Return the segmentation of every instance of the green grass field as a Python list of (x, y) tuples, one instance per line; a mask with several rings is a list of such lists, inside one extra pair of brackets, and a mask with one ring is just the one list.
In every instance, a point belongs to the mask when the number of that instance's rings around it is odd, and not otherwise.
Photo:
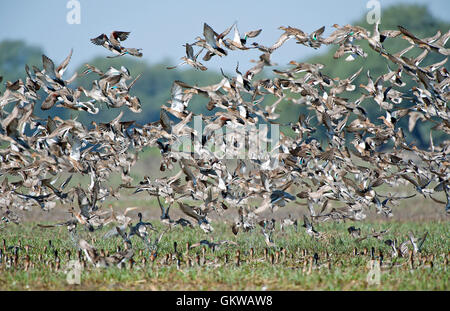
[[(71, 251), (71, 259), (77, 259), (76, 251), (65, 227), (47, 229), (37, 228), (31, 223), (24, 225), (11, 225), (0, 231), (1, 238), (5, 239), (7, 248), (21, 243), (23, 249), (19, 250), (17, 265), (8, 267), (5, 256), (13, 256), (13, 249), (7, 250), (0, 265), (0, 290), (193, 290), (409, 290), (448, 290), (449, 233), (448, 222), (444, 222), (326, 223), (316, 224), (316, 230), (325, 233), (325, 238), (317, 240), (307, 235), (303, 227), (299, 225), (297, 233), (294, 227), (289, 227), (283, 232), (277, 227), (272, 237), (277, 247), (267, 248), (259, 228), (247, 233), (232, 234), (229, 224), (214, 224), (215, 230), (213, 235), (207, 235), (197, 226), (193, 228), (174, 228), (162, 237), (157, 258), (152, 262), (142, 241), (136, 237), (131, 237), (135, 253), (132, 268), (129, 263), (122, 270), (116, 267), (106, 268), (95, 268), (88, 263), (81, 273), (81, 285), (68, 285), (65, 271), (68, 261), (67, 250)], [(417, 237), (429, 232), (421, 253), (412, 258), (391, 258), (390, 248), (383, 241), (396, 238), (400, 242), (406, 240), (409, 230)], [(110, 227), (90, 233), (79, 227), (79, 235), (99, 249), (114, 253), (118, 244), (123, 245), (119, 237), (106, 240), (100, 238)], [(391, 228), (381, 241), (372, 237), (358, 243), (347, 233), (347, 228), (352, 225), (362, 229), (362, 235), (370, 233), (372, 228), (378, 231)], [(367, 279), (373, 246), (377, 257), (382, 253), (384, 258), (381, 267), (379, 284), (369, 284)], [(225, 240), (235, 241), (238, 245), (224, 245), (214, 251), (208, 248), (196, 247), (186, 252), (186, 242), (193, 244), (212, 237), (214, 241)], [(178, 268), (175, 260), (165, 259), (174, 253), (173, 241), (178, 242), (178, 250), (183, 257)], [(59, 252), (60, 267), (56, 269), (54, 253), (55, 248)], [(24, 271), (25, 259), (27, 255), (34, 266)], [(152, 222), (161, 231), (165, 226), (157, 221)], [(319, 257), (317, 265), (311, 261), (315, 252)], [(240, 264), (236, 264), (236, 252), (240, 251)], [(52, 248), (48, 246), (48, 240), (52, 240)], [(32, 246), (26, 251), (25, 245)], [(251, 257), (251, 248), (255, 253)], [(356, 247), (358, 255), (354, 254)]]
[[(45, 229), (37, 227), (37, 223), (55, 223), (67, 220), (69, 206), (58, 206), (48, 213), (36, 208), (20, 214), (24, 222), (19, 225), (10, 223), (3, 228), (4, 224), (0, 224), (0, 243), (5, 240), (7, 249), (0, 264), (0, 290), (236, 290), (448, 290), (448, 263), (450, 247), (449, 220), (442, 206), (420, 196), (416, 196), (393, 207), (394, 217), (386, 219), (369, 210), (366, 221), (338, 223), (329, 222), (315, 224), (316, 229), (325, 234), (325, 238), (317, 240), (307, 235), (301, 224), (306, 208), (292, 203), (272, 214), (261, 215), (269, 219), (274, 217), (278, 220), (290, 214), (299, 220), (298, 232), (294, 227), (288, 227), (284, 233), (279, 230), (279, 221), (272, 237), (277, 247), (267, 248), (259, 226), (251, 232), (232, 235), (231, 222), (238, 213), (232, 208), (222, 216), (213, 213), (212, 217), (215, 230), (213, 234), (205, 234), (197, 225), (193, 228), (174, 228), (163, 236), (156, 260), (152, 262), (143, 242), (138, 237), (132, 237), (133, 247), (135, 251), (133, 268), (128, 264), (126, 268), (95, 268), (88, 263), (81, 273), (81, 285), (68, 285), (65, 272), (69, 261), (66, 251), (71, 251), (71, 259), (77, 259), (77, 251), (65, 227)], [(129, 214), (136, 223), (138, 210), (161, 231), (165, 228), (159, 221), (160, 211), (156, 200), (143, 193), (132, 195), (133, 190), (122, 190), (120, 200), (112, 199), (101, 204), (102, 210), (108, 210), (109, 203), (117, 212), (129, 207), (139, 208)], [(383, 242), (388, 239), (396, 239), (401, 243), (407, 239), (409, 230), (417, 237), (429, 232), (421, 253), (416, 255), (411, 263), (409, 257), (392, 259), (390, 247)], [(78, 227), (78, 234), (98, 249), (114, 253), (118, 245), (124, 246), (120, 238), (102, 239), (103, 234), (113, 227), (109, 226), (90, 234), (82, 227)], [(142, 154), (132, 173), (134, 180), (140, 180), (143, 176), (142, 172), (158, 172), (152, 179), (165, 174), (159, 173), (159, 150), (150, 148)], [(368, 283), (367, 277), (370, 270), (371, 252), (373, 246), (377, 257), (382, 251), (384, 259), (381, 268), (379, 285)], [(390, 228), (389, 232), (380, 240), (369, 238), (358, 243), (346, 232), (349, 225), (362, 229), (362, 235)], [(186, 242), (193, 244), (212, 237), (215, 242), (226, 239), (238, 245), (225, 245), (214, 251), (206, 247), (204, 257), (201, 246), (186, 251)], [(383, 186), (378, 188), (380, 193), (390, 193), (401, 195), (414, 193), (410, 186), (394, 189)], [(165, 260), (174, 253), (173, 244), (175, 240), (182, 255), (180, 267), (177, 267), (176, 260)], [(14, 246), (19, 245), (19, 238), (22, 247), (19, 251), (17, 264), (9, 266), (7, 258), (14, 255)], [(175, 204), (170, 213), (172, 218), (186, 217)], [(89, 177), (74, 176), (72, 184), (88, 184)], [(109, 181), (114, 187), (120, 183), (120, 176), (114, 176)], [(315, 252), (319, 255), (318, 264), (309, 264)], [(24, 272), (27, 255), (33, 265)], [(60, 262), (57, 270), (54, 254), (56, 248)], [(240, 250), (240, 265), (236, 266), (236, 252)], [(437, 193), (436, 198), (445, 200), (443, 193)], [(53, 250), (48, 245), (48, 240), (52, 240)], [(249, 254), (252, 247), (254, 251), (253, 257)], [(340, 207), (332, 202), (328, 206)], [(358, 255), (353, 255), (356, 247)], [(30, 246), (26, 252), (25, 245)], [(201, 264), (197, 264), (197, 256)]]

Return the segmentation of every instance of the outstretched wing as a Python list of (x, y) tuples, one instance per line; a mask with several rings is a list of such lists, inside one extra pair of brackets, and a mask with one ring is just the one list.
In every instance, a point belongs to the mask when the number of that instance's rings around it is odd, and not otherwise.
[(73, 49), (72, 48), (69, 54), (63, 62), (56, 68), (56, 72), (60, 78), (62, 78), (61, 77), (65, 71), (71, 59), (73, 53)]
[(130, 32), (117, 31), (113, 31), (111, 34), (111, 36), (113, 36), (116, 40), (125, 41), (128, 37), (130, 33)]
[(55, 78), (55, 66), (53, 62), (50, 58), (45, 55), (42, 55), (42, 58), (43, 66), (45, 70), (46, 74), (53, 78)]
[(203, 217), (200, 216), (193, 208), (193, 207), (188, 205), (181, 202), (179, 202), (180, 210), (181, 208), (182, 212), (186, 214), (186, 215), (191, 217), (197, 220), (198, 221), (202, 219)]
[(204, 23), (204, 36), (206, 41), (210, 46), (215, 47), (216, 47), (215, 33), (213, 29), (206, 23)]
[(98, 37), (90, 39), (91, 42), (96, 45), (100, 45), (100, 46), (104, 44), (104, 43), (108, 41), (108, 39), (106, 35), (107, 34), (102, 34), (98, 36)]
[(166, 132), (170, 134), (172, 130), (172, 125), (171, 127), (170, 119), (167, 113), (164, 109), (161, 109), (160, 114), (160, 123), (163, 128)]
[(245, 33), (245, 37), (246, 36), (250, 38), (253, 38), (257, 36), (261, 33), (262, 29), (260, 29), (251, 31)]

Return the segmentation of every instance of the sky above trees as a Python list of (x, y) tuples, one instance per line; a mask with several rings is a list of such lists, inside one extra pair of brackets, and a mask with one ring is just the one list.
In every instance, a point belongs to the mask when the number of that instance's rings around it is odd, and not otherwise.
[[(256, 41), (265, 44), (273, 44), (282, 32), (277, 27), (289, 25), (310, 32), (322, 26), (326, 26), (325, 36), (333, 30), (331, 26), (335, 23), (342, 25), (359, 19), (370, 10), (367, 6), (368, 1), (361, 0), (331, 1), (305, 1), (291, 0), (280, 2), (263, 0), (253, 1), (230, 0), (225, 2), (200, 0), (196, 1), (177, 1), (173, 0), (159, 1), (136, 0), (128, 1), (97, 0), (93, 1), (79, 0), (81, 7), (81, 24), (67, 24), (66, 17), (69, 10), (66, 6), (69, 0), (44, 0), (36, 1), (16, 0), (2, 3), (0, 13), (0, 41), (7, 39), (18, 39), (43, 48), (44, 52), (57, 61), (62, 61), (73, 47), (74, 49), (71, 68), (76, 68), (93, 57), (108, 55), (107, 51), (90, 43), (89, 39), (112, 30), (132, 31), (124, 46), (143, 48), (144, 60), (149, 63), (158, 63), (170, 60), (175, 64), (184, 53), (183, 43), (195, 41), (196, 36), (202, 35), (204, 21), (212, 26), (216, 31), (221, 32), (236, 21), (241, 32), (260, 28), (264, 29)], [(440, 19), (447, 20), (450, 9), (450, 1), (444, 0), (428, 1), (424, 0), (381, 0), (381, 9), (397, 3), (416, 4), (426, 4), (431, 13)], [(212, 59), (208, 67), (214, 69), (221, 67), (228, 71), (233, 70), (238, 60), (243, 68), (249, 67), (249, 59), (258, 57), (259, 52), (255, 51), (244, 55), (237, 52), (224, 59)], [(275, 62), (287, 63), (289, 60), (307, 57), (318, 52), (304, 47), (300, 47), (293, 42), (289, 42), (283, 50), (273, 56)]]

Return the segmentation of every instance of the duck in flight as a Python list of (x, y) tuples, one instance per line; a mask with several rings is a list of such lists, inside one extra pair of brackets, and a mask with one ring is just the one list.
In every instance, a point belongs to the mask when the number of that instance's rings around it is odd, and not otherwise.
[(122, 56), (127, 54), (138, 57), (142, 57), (143, 55), (140, 48), (128, 48), (121, 46), (121, 42), (126, 40), (131, 32), (117, 31), (112, 31), (109, 37), (104, 33), (90, 40), (93, 44), (97, 45), (102, 46), (115, 54), (115, 56), (106, 56), (109, 58), (113, 58)]

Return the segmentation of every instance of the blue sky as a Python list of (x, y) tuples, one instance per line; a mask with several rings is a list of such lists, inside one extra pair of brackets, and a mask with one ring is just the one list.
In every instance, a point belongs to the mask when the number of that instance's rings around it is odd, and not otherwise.
[[(368, 0), (327, 1), (268, 1), (264, 0), (252, 1), (235, 0), (219, 1), (210, 0), (182, 1), (167, 0), (163, 1), (133, 0), (124, 1), (102, 0), (78, 0), (81, 4), (81, 24), (68, 24), (65, 17), (69, 11), (66, 7), (68, 0), (41, 0), (37, 1), (15, 0), (3, 2), (0, 12), (0, 41), (6, 39), (22, 39), (33, 45), (41, 46), (46, 54), (57, 62), (62, 61), (71, 49), (74, 48), (71, 70), (98, 55), (110, 55), (107, 51), (90, 43), (89, 39), (103, 33), (109, 34), (112, 30), (131, 31), (131, 35), (122, 45), (129, 47), (143, 48), (144, 58), (148, 63), (156, 63), (170, 59), (175, 63), (184, 53), (183, 43), (194, 41), (195, 37), (202, 35), (204, 21), (212, 26), (217, 32), (221, 32), (237, 20), (240, 32), (262, 28), (262, 32), (256, 41), (266, 45), (274, 43), (282, 32), (277, 27), (289, 25), (310, 32), (325, 25), (327, 30), (326, 34), (331, 32), (331, 25), (335, 23), (342, 25), (357, 20), (369, 11), (366, 7)], [(412, 3), (427, 4), (433, 15), (445, 20), (449, 19), (450, 1), (446, 0), (435, 1), (417, 0), (396, 1), (392, 0), (380, 0), (382, 9), (396, 3)], [(311, 54), (315, 51), (289, 42), (273, 56), (273, 61), (284, 64), (293, 59), (298, 59)], [(241, 59), (257, 58), (260, 53), (255, 51), (239, 56), (239, 52), (233, 52), (225, 59), (214, 59), (206, 64), (211, 68), (223, 67), (228, 71), (234, 69), (237, 61), (241, 61), (243, 72), (249, 64)]]

